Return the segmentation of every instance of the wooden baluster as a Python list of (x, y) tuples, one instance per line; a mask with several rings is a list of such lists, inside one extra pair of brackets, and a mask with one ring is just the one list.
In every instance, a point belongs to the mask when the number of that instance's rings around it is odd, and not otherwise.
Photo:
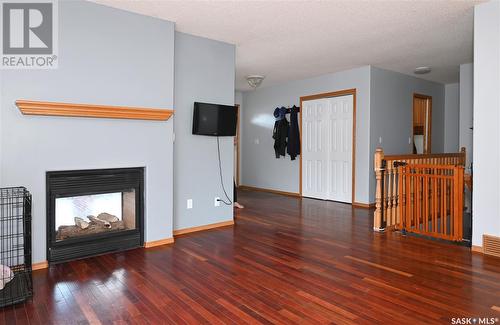
[(418, 231), (420, 232), (421, 219), (420, 198), (420, 179), (418, 175), (420, 169), (416, 168), (415, 169), (415, 215), (417, 223), (416, 226)]
[(404, 229), (404, 220), (403, 216), (405, 216), (405, 206), (406, 202), (405, 197), (405, 191), (404, 176), (402, 173), (402, 167), (398, 167), (397, 169), (398, 181), (398, 196), (397, 217), (397, 221), (398, 229)]
[(432, 188), (431, 192), (432, 196), (432, 221), (433, 227), (432, 225), (432, 230), (434, 233), (438, 234), (438, 208), (437, 193), (438, 191), (437, 186), (437, 182), (438, 178), (434, 177), (432, 179)]
[(450, 196), (449, 185), (449, 179), (445, 179), (445, 213), (444, 230), (446, 237), (448, 234), (448, 223), (449, 215), (451, 212), (449, 209), (449, 205), (450, 199), (449, 201)]
[(383, 164), (384, 154), (382, 148), (377, 148), (374, 157), (374, 168), (376, 176), (376, 208), (374, 212), (374, 227), (373, 225), (375, 231), (383, 231), (384, 229), (382, 226), (382, 196), (383, 168)]
[(424, 174), (425, 172), (424, 168), (421, 168), (420, 173), (420, 185), (421, 189), (420, 198), (420, 210), (423, 226), (423, 230), (426, 231), (428, 226), (426, 208), (426, 197), (425, 188), (426, 190), (425, 183), (425, 178)]
[(445, 236), (446, 234), (446, 178), (441, 178), (441, 231)]
[(398, 211), (399, 211), (397, 207), (399, 203), (398, 200), (398, 196), (399, 190), (397, 184), (398, 186), (398, 169), (393, 167), (392, 169), (393, 185), (392, 207), (392, 213), (391, 213), (394, 219), (394, 221), (393, 219), (395, 225), (399, 223), (399, 215)]
[(393, 225), (392, 210), (392, 161), (387, 162), (386, 160), (386, 181), (384, 184), (386, 185), (384, 189), (386, 193), (384, 196), (384, 211), (386, 222), (386, 227), (389, 227)]
[(459, 210), (458, 211), (458, 227), (457, 240), (462, 240), (463, 238), (463, 221), (464, 199), (464, 170), (463, 166), (459, 166), (458, 169), (458, 206)]
[(410, 170), (408, 164), (407, 166), (402, 168), (404, 172), (405, 181), (406, 185), (406, 229), (408, 230), (412, 229), (412, 223), (413, 215), (412, 202), (411, 181), (411, 177), (409, 171)]
[(457, 216), (456, 218), (457, 212), (457, 192), (456, 171), (452, 169), (452, 178), (450, 181), (450, 193), (451, 191), (450, 198), (450, 236), (452, 240), (455, 239), (455, 234), (457, 231)]

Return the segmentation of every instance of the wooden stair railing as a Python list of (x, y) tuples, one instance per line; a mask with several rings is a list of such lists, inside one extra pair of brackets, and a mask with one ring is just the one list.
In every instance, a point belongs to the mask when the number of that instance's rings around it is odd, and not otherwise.
[(454, 166), (465, 166), (465, 161), (466, 153), (465, 148), (461, 148), (461, 152), (455, 153), (428, 154), (390, 155), (385, 156), (382, 148), (378, 148), (375, 153), (374, 158), (374, 167), (376, 178), (376, 200), (374, 216), (374, 231), (381, 231), (394, 228), (401, 222), (401, 213), (399, 207), (400, 203), (399, 190), (399, 172), (398, 167), (407, 164), (420, 164)]
[(447, 240), (458, 241), (463, 240), (464, 174), (464, 167), (453, 165), (411, 164), (398, 167), (398, 195), (401, 201), (398, 207), (400, 218), (396, 225), (397, 229), (409, 232)]

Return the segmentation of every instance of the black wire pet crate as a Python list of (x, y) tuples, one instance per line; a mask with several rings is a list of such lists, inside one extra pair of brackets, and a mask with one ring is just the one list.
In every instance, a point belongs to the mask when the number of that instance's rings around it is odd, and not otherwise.
[(0, 188), (0, 307), (6, 306), (22, 302), (31, 297), (33, 292), (32, 281), (31, 214), (31, 195), (27, 189), (23, 187), (13, 187), (9, 188)]

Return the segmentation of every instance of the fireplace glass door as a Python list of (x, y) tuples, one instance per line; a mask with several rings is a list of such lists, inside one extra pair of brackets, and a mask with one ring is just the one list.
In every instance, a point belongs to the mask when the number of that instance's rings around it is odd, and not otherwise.
[(119, 192), (104, 193), (62, 197), (56, 197), (55, 202), (55, 237), (56, 241), (61, 241), (66, 239), (99, 234), (108, 232), (112, 232), (136, 229), (136, 198), (135, 189), (132, 189)]

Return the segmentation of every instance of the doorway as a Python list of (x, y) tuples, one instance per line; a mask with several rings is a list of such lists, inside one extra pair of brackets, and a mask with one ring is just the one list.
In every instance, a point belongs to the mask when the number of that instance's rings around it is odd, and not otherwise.
[(431, 138), (432, 116), (432, 97), (430, 96), (419, 94), (413, 94), (413, 112), (412, 135), (412, 154), (427, 154), (431, 153)]
[(354, 167), (355, 155), (355, 89), (337, 92), (310, 96), (301, 98), (301, 149), (300, 188), (302, 196), (348, 203), (354, 203), (354, 180), (355, 171)]

